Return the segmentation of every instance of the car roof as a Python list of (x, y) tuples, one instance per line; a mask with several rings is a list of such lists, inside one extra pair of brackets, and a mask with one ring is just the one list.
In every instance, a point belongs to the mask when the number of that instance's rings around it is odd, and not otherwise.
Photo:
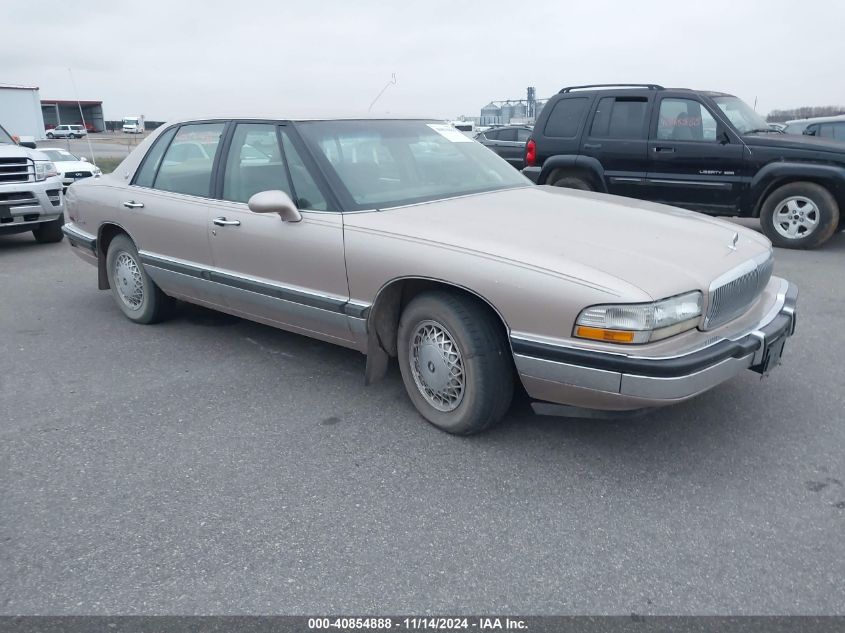
[(791, 120), (784, 122), (788, 125), (792, 124), (805, 123), (810, 124), (815, 123), (832, 122), (841, 121), (845, 121), (845, 114), (841, 115), (838, 115), (822, 117), (814, 117), (802, 119), (797, 119)]
[(237, 120), (309, 122), (307, 121), (349, 121), (354, 120), (385, 121), (394, 120), (417, 121), (433, 121), (449, 123), (447, 119), (441, 117), (421, 116), (394, 116), (370, 114), (347, 114), (333, 115), (329, 114), (322, 116), (318, 114), (299, 114), (259, 113), (241, 114), (230, 114), (202, 116), (169, 120), (166, 125), (196, 122), (203, 122)]
[(668, 92), (686, 92), (704, 95), (710, 97), (735, 97), (735, 95), (717, 91), (695, 89), (680, 87), (666, 87), (655, 85), (644, 84), (640, 85), (610, 84), (606, 86), (580, 87), (576, 86), (562, 90), (557, 94), (564, 95), (569, 95), (589, 93), (605, 93), (609, 92), (614, 93), (622, 91), (636, 91), (647, 92), (651, 91)]

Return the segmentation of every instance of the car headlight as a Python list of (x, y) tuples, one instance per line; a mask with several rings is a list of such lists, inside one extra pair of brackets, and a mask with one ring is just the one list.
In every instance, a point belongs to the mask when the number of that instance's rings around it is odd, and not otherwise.
[(92, 171), (92, 173), (94, 177), (98, 177), (102, 174), (102, 170), (98, 168), (95, 167)]
[(645, 343), (662, 339), (696, 327), (702, 312), (702, 293), (697, 290), (651, 303), (639, 304), (615, 304), (592, 306), (582, 311), (577, 318), (574, 333), (576, 337), (609, 342), (629, 344)]
[(35, 161), (35, 177), (36, 181), (41, 181), (59, 174), (54, 163), (50, 161)]

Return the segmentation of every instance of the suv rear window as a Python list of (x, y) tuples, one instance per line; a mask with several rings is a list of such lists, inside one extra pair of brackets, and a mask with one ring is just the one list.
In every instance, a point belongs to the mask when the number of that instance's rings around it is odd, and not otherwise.
[(646, 122), (648, 107), (647, 98), (629, 98), (605, 97), (600, 100), (592, 124), (590, 136), (600, 138), (637, 139), (645, 139), (647, 135)]
[(554, 107), (546, 123), (544, 130), (545, 135), (550, 137), (569, 138), (575, 137), (586, 109), (588, 102), (588, 97), (577, 97), (575, 98), (565, 98), (560, 100)]

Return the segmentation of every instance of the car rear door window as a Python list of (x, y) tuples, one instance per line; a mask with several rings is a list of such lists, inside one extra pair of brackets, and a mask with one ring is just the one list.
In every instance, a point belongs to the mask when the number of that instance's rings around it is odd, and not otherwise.
[(225, 124), (221, 123), (205, 123), (184, 125), (180, 127), (164, 155), (153, 185), (155, 189), (194, 196), (209, 197), (214, 160)]
[(505, 141), (515, 142), (517, 139), (517, 132), (515, 128), (508, 128), (500, 131), (499, 135), (498, 140)]
[(648, 101), (644, 98), (629, 98), (605, 97), (600, 100), (591, 127), (590, 136), (598, 138), (625, 139), (645, 139), (647, 135), (647, 127)]
[(832, 122), (830, 123), (822, 123), (819, 127), (819, 136), (841, 141), (845, 141), (845, 122)]
[(657, 126), (657, 139), (662, 140), (687, 141), (715, 141), (717, 136), (717, 122), (711, 113), (700, 102), (690, 99), (666, 98), (661, 101)]
[(527, 129), (517, 129), (517, 141), (523, 143), (528, 141), (531, 136), (532, 131)]
[(498, 140), (499, 138), (499, 130), (490, 130), (486, 132), (485, 131), (484, 136), (489, 140)]
[(562, 138), (574, 138), (578, 131), (588, 103), (588, 97), (563, 98), (555, 105), (546, 123), (544, 130), (546, 136)]
[(172, 139), (176, 132), (177, 127), (173, 127), (161, 134), (145, 157), (141, 166), (135, 177), (134, 184), (138, 186), (147, 187), (152, 187), (163, 156)]

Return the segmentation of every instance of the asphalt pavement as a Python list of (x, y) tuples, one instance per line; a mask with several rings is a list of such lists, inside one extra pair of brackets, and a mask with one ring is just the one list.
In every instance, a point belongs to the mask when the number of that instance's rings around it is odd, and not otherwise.
[(798, 331), (786, 348), (783, 364), (764, 380), (751, 371), (690, 402), (633, 420), (601, 421), (536, 417), (522, 400), (501, 425), (481, 436), (459, 439), (432, 428), (412, 409), (395, 366), (385, 381), (363, 387), (364, 357), (355, 352), (187, 305), (171, 321), (153, 326), (133, 325), (121, 315), (108, 292), (97, 291), (95, 270), (72, 255), (66, 244), (37, 245), (28, 234), (0, 239), (0, 614), (474, 613), (557, 614), (845, 614), (845, 372), (845, 233), (815, 252), (777, 251), (775, 271), (800, 285)]

